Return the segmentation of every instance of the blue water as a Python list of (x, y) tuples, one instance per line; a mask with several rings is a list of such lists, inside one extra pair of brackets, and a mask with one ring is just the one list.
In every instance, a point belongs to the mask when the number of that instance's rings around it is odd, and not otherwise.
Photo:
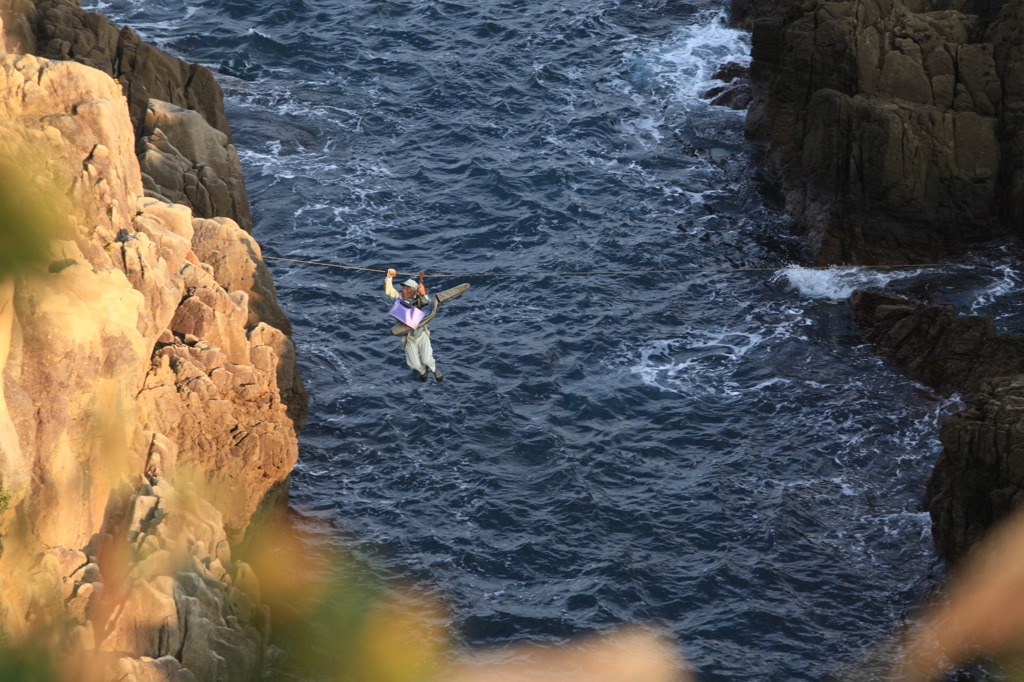
[[(224, 86), (260, 238), (267, 255), (451, 275), (428, 282), (439, 290), (467, 280), (473, 288), (430, 326), (443, 384), (417, 382), (389, 328), (380, 274), (271, 261), (282, 303), (291, 318), (312, 403), (291, 498), (318, 540), (371, 556), (381, 575), (416, 581), (445, 598), (453, 630), (465, 646), (556, 640), (629, 622), (657, 623), (671, 630), (702, 680), (817, 680), (857, 662), (932, 587), (936, 569), (927, 516), (919, 511), (924, 484), (939, 450), (935, 422), (956, 405), (905, 379), (862, 343), (841, 299), (858, 286), (889, 285), (948, 298), (978, 312), (1000, 311), (1004, 328), (1021, 327), (1020, 274), (998, 248), (950, 271), (816, 271), (796, 267), (802, 248), (779, 211), (761, 197), (756, 155), (742, 134), (742, 113), (710, 106), (700, 99), (720, 63), (747, 60), (747, 37), (725, 27), (723, 2), (532, 0), (249, 0), (118, 0), (96, 6), (174, 53), (212, 67)], [(569, 276), (468, 277), (480, 273), (668, 270), (764, 266), (765, 271)]]

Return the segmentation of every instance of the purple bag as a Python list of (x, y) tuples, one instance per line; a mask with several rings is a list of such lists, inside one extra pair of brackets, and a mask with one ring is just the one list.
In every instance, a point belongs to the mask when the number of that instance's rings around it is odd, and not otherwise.
[(415, 330), (425, 315), (423, 310), (413, 305), (405, 302), (400, 298), (395, 301), (395, 303), (389, 313), (389, 314), (399, 321)]

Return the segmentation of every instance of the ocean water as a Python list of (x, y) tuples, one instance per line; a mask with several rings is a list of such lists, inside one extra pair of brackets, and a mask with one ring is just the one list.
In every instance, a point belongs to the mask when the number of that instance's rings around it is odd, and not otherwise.
[[(748, 61), (748, 37), (727, 27), (724, 2), (649, 0), (283, 0), (112, 0), (92, 5), (172, 52), (213, 68), (224, 88), (255, 216), (255, 232), (267, 255), (438, 275), (427, 283), (438, 290), (469, 281), (472, 289), (431, 323), (434, 351), (446, 381), (419, 383), (390, 330), (380, 273), (270, 261), (313, 400), (291, 498), (318, 543), (345, 545), (370, 559), (380, 575), (414, 581), (444, 598), (453, 631), (465, 646), (550, 642), (627, 623), (654, 623), (673, 631), (700, 680), (818, 680), (855, 664), (934, 586), (938, 568), (920, 498), (938, 452), (937, 421), (960, 404), (907, 380), (863, 343), (842, 300), (858, 287), (884, 287), (954, 301), (964, 310), (995, 315), (1010, 332), (1022, 326), (1020, 256), (1000, 245), (948, 269), (806, 269), (800, 241), (762, 191), (756, 151), (742, 136), (743, 113), (710, 106), (702, 97), (720, 64)], [(621, 274), (535, 275), (595, 271)]]

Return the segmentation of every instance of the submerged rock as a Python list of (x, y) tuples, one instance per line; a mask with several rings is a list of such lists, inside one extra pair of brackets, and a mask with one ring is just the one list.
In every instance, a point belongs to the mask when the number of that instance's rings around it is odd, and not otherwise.
[(894, 295), (857, 291), (850, 298), (857, 322), (870, 328), (867, 339), (878, 346), (882, 353), (904, 368), (910, 376), (945, 393), (959, 393), (967, 398), (975, 394), (984, 380), (994, 377), (1024, 374), (1024, 337), (997, 333), (992, 318), (987, 316), (958, 316), (951, 304), (927, 305)]
[(734, 62), (730, 62), (721, 66), (711, 78), (721, 81), (724, 85), (714, 87), (703, 94), (704, 98), (709, 99), (712, 105), (719, 106), (725, 106), (736, 110), (747, 109), (752, 99), (752, 90), (749, 78), (749, 68)]

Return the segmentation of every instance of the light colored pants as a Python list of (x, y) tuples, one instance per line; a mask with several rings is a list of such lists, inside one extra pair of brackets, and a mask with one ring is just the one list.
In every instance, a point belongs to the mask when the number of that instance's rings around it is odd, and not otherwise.
[(432, 352), (432, 348), (429, 336), (429, 330), (424, 329), (422, 333), (414, 338), (411, 332), (403, 337), (402, 342), (405, 349), (406, 360), (409, 367), (422, 374), (428, 370), (432, 372), (436, 371), (436, 367)]

